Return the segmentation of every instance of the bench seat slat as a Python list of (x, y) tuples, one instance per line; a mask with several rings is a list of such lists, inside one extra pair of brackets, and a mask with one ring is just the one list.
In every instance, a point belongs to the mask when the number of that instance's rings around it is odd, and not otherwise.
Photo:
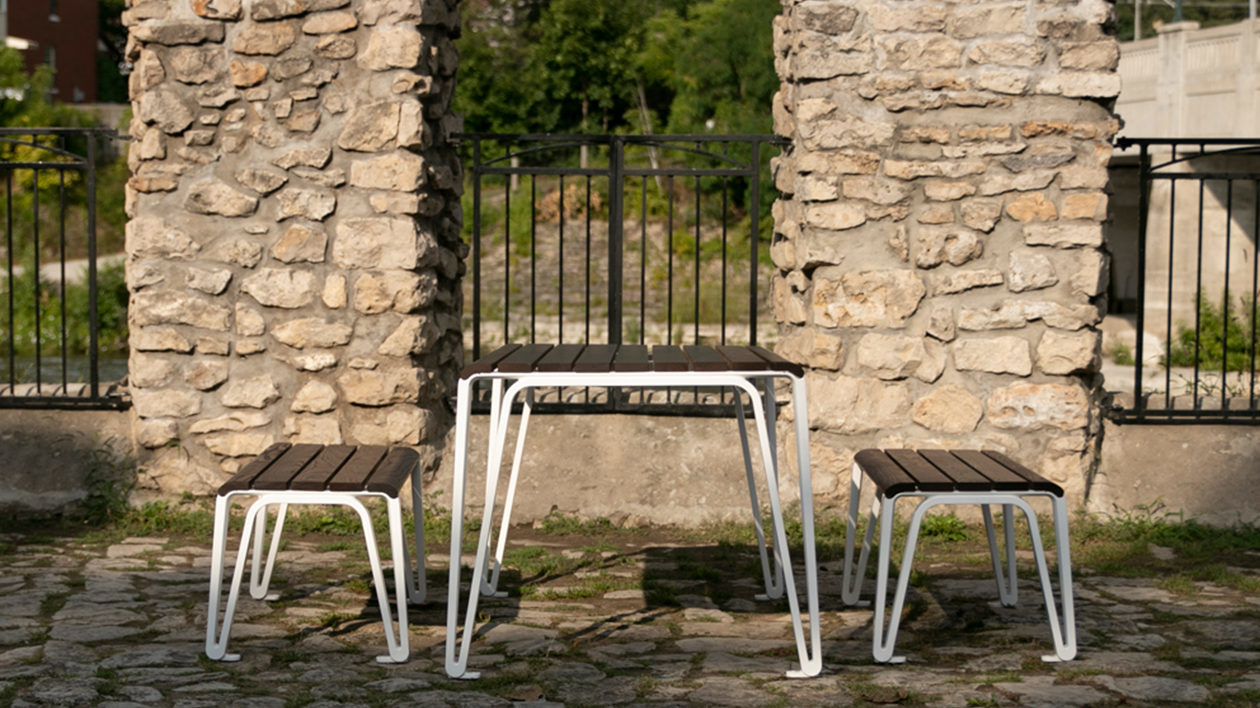
[(886, 450), (889, 457), (895, 461), (915, 482), (918, 489), (922, 491), (935, 492), (954, 491), (956, 487), (955, 481), (914, 450), (904, 450)]
[(397, 498), (403, 485), (410, 479), (411, 473), (419, 462), (419, 455), (415, 450), (408, 448), (391, 448), (388, 453), (367, 482), (365, 487), (367, 491), (382, 493)]
[(855, 455), (855, 460), (875, 485), (889, 497), (899, 494), (914, 491), (917, 483), (894, 461), (882, 450), (867, 449), (859, 452)]
[(614, 371), (637, 372), (649, 371), (653, 368), (648, 346), (643, 345), (621, 345), (617, 349), (613, 366)]
[(565, 372), (572, 371), (575, 363), (584, 349), (584, 345), (576, 344), (562, 344), (554, 347), (543, 356), (537, 363), (537, 372)]
[(588, 373), (600, 373), (612, 370), (613, 357), (617, 354), (617, 347), (613, 345), (587, 345), (574, 364), (574, 371)]
[(769, 362), (755, 353), (747, 346), (728, 346), (717, 346), (716, 350), (730, 363), (730, 369), (740, 371), (755, 371), (768, 370), (770, 366)]
[(983, 451), (981, 454), (1004, 468), (1010, 472), (1024, 479), (1024, 483), (1028, 488), (1052, 493), (1060, 497), (1065, 493), (1060, 486), (1005, 455), (996, 451)]
[(690, 370), (690, 363), (683, 350), (680, 346), (660, 345), (654, 345), (651, 351), (653, 367), (654, 371), (684, 372)]
[(322, 491), (326, 489), (329, 483), (354, 452), (354, 446), (348, 445), (328, 445), (293, 478), (290, 484), (290, 489), (301, 491)]
[(334, 478), (329, 482), (328, 489), (332, 491), (355, 492), (363, 490), (369, 478), (385, 456), (388, 448), (384, 446), (371, 446), (365, 445), (359, 447)]
[(483, 356), (467, 366), (461, 371), (460, 378), (468, 378), (476, 374), (490, 373), (494, 371), (498, 363), (521, 347), (521, 344), (505, 344), (487, 355)]
[(686, 345), (683, 349), (690, 362), (691, 370), (702, 372), (717, 372), (729, 370), (730, 366), (727, 360), (711, 346), (699, 345)]
[(324, 447), (316, 444), (296, 444), (291, 447), (252, 481), (251, 488), (266, 491), (287, 490), (291, 481)]
[(286, 452), (292, 446), (288, 443), (274, 443), (257, 456), (231, 478), (222, 484), (217, 492), (220, 496), (235, 491), (243, 491), (251, 488), (253, 480)]
[(790, 361), (779, 355), (762, 347), (753, 345), (748, 349), (767, 361), (769, 370), (781, 371), (788, 372), (795, 376), (800, 377), (804, 377), (804, 369), (800, 364)]
[(1030, 489), (1030, 480), (1010, 470), (978, 450), (961, 450), (956, 452), (957, 457), (974, 468), (981, 474), (991, 480), (991, 488), (996, 490)]
[(530, 344), (521, 346), (498, 363), (497, 371), (507, 373), (529, 373), (535, 370), (539, 361), (552, 349), (552, 345), (544, 344)]
[(968, 491), (982, 491), (994, 489), (992, 481), (968, 464), (957, 457), (949, 450), (919, 450), (924, 458), (954, 480), (957, 489)]

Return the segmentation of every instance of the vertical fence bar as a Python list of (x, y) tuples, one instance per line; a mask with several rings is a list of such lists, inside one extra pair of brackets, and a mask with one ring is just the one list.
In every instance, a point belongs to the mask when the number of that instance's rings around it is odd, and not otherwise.
[(93, 399), (100, 399), (99, 344), (97, 250), (96, 236), (96, 136), (89, 134), (87, 138), (87, 151), (85, 168), (86, 176), (88, 276), (89, 294), (89, 338), (90, 394)]
[(1205, 180), (1198, 180), (1197, 228), (1196, 263), (1195, 311), (1194, 364), (1192, 401), (1196, 415), (1200, 408), (1198, 395), (1200, 379), (1201, 334), (1202, 324), (1201, 311), (1203, 306), (1202, 299), (1203, 251), (1203, 224)]
[(648, 247), (648, 231), (647, 227), (648, 217), (647, 201), (648, 197), (647, 187), (648, 179), (646, 175), (641, 178), (640, 241), (641, 246), (639, 276), (640, 294), (639, 322), (640, 320), (639, 344), (645, 343), (647, 325), (646, 318), (646, 262)]
[[(1168, 255), (1168, 290), (1165, 320), (1166, 332), (1164, 353), (1169, 365), (1164, 367), (1165, 371), (1165, 409), (1171, 409), (1171, 369), (1172, 341), (1173, 336), (1172, 327), (1172, 307), (1174, 282), (1173, 278), (1175, 258), (1175, 226), (1177, 206), (1176, 195), (1177, 180), (1169, 180), (1170, 193), (1169, 204)], [(1174, 146), (1172, 153), (1175, 160), (1176, 150)]]
[(1253, 180), (1253, 224), (1252, 237), (1253, 241), (1252, 256), (1253, 268), (1251, 289), (1250, 330), (1249, 391), (1249, 407), (1254, 413), (1256, 406), (1255, 386), (1256, 372), (1256, 346), (1258, 337), (1257, 326), (1257, 308), (1260, 304), (1260, 298), (1255, 297), (1260, 286), (1260, 264), (1256, 261), (1260, 253), (1260, 209), (1260, 179)]
[(591, 198), (592, 192), (590, 175), (586, 175), (586, 202), (588, 206), (585, 221), (585, 320), (584, 343), (590, 344), (591, 324), (591, 263), (592, 217)]
[[(504, 310), (503, 316), (504, 334), (504, 343), (510, 343), (512, 339), (509, 325), (511, 306), (510, 290), (512, 237), (511, 230), (511, 189), (513, 178), (518, 174), (514, 171), (504, 179), (504, 191), (505, 195), (504, 210), (504, 288), (503, 292)], [(509, 154), (512, 148), (510, 142), (507, 147)]]
[(473, 311), (472, 323), (473, 333), (473, 360), (479, 359), (481, 355), (481, 240), (481, 187), (482, 183), (481, 138), (473, 138), (473, 204), (472, 225)]
[(38, 169), (32, 169), (33, 183), (33, 204), (32, 208), (33, 228), (34, 258), (32, 275), (34, 296), (34, 311), (35, 369), (36, 391), (42, 394), (42, 329), (40, 273), (39, 175)]
[(609, 190), (608, 287), (608, 344), (622, 344), (622, 287), (623, 277), (622, 268), (623, 210), (624, 139), (620, 136), (612, 136), (610, 143), (610, 161), (611, 165)]
[(722, 177), (722, 188), (721, 211), (722, 215), (721, 234), (721, 279), (720, 296), (721, 300), (720, 307), (720, 341), (723, 347), (726, 343), (727, 323), (727, 305), (726, 301), (728, 284), (727, 278), (728, 258), (728, 178)]
[(1222, 410), (1228, 410), (1228, 381), (1229, 347), (1228, 330), (1232, 315), (1229, 296), (1230, 256), (1232, 229), (1233, 181), (1229, 178), (1226, 182), (1225, 245), (1224, 252), (1225, 259), (1224, 270), (1224, 289), (1222, 311), (1222, 341), (1221, 404)]
[(58, 233), (60, 264), (59, 268), (60, 282), (59, 288), (60, 298), (60, 341), (62, 394), (68, 393), (68, 346), (66, 296), (66, 242), (65, 219), (66, 202), (65, 195), (65, 170), (58, 170), (58, 176), (59, 216)]
[(760, 153), (761, 139), (754, 139), (752, 143), (749, 204), (749, 251), (750, 255), (749, 282), (749, 344), (755, 346), (757, 342), (758, 298), (759, 231), (760, 173)]
[(16, 370), (15, 351), (16, 347), (15, 292), (17, 285), (14, 270), (14, 258), (12, 196), (12, 171), (6, 171), (5, 175), (6, 193), (6, 230), (8, 318), (8, 357), (10, 394), (16, 393)]
[(564, 343), (564, 323), (563, 318), (564, 296), (564, 238), (565, 216), (565, 194), (564, 175), (559, 175), (559, 182), (558, 252), (557, 317), (558, 332), (557, 343)]
[(694, 248), (693, 289), (693, 344), (700, 345), (699, 325), (700, 319), (700, 299), (701, 295), (700, 286), (701, 228), (701, 177), (695, 176)]
[(530, 263), (530, 331), (529, 338), (531, 344), (536, 342), (536, 286), (537, 282), (536, 273), (537, 252), (536, 245), (537, 210), (537, 174), (530, 174), (530, 236), (529, 241)]
[(667, 333), (666, 344), (673, 345), (672, 333), (673, 313), (674, 248), (674, 196), (673, 175), (666, 175), (666, 186), (668, 191), (667, 210), (667, 310), (666, 323)]

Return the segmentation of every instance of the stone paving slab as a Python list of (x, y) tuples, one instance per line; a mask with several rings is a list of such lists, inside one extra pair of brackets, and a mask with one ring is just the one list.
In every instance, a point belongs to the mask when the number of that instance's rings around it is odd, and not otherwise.
[[(412, 659), (401, 665), (378, 665), (385, 641), (364, 564), (351, 553), (325, 550), (301, 538), (290, 539), (272, 585), (279, 598), (271, 602), (242, 598), (230, 648), (243, 656), (239, 663), (214, 663), (203, 656), (209, 547), (161, 537), (140, 537), (98, 547), (67, 540), (63, 545), (11, 545), (0, 564), (0, 705), (199, 706), (573, 706), (594, 705), (837, 706), (897, 703), (954, 706), (1057, 706), (1208, 702), (1248, 706), (1260, 693), (1260, 614), (1246, 593), (1201, 582), (1193, 595), (1176, 595), (1147, 580), (1084, 575), (1078, 578), (1079, 659), (1046, 665), (1037, 658), (1050, 650), (1049, 634), (1036, 585), (1021, 579), (1021, 607), (996, 606), (992, 581), (935, 567), (936, 580), (917, 588), (897, 645), (909, 663), (888, 667), (871, 662), (871, 611), (841, 605), (837, 583), (823, 583), (824, 674), (814, 680), (789, 680), (784, 675), (796, 659), (784, 604), (753, 600), (757, 584), (702, 580), (654, 585), (643, 574), (662, 579), (684, 566), (631, 549), (613, 574), (587, 568), (581, 578), (565, 577), (528, 598), (487, 599), (470, 663), (484, 672), (480, 681), (452, 681), (444, 675), (445, 573), (430, 562), (430, 602), (411, 611)], [(613, 578), (619, 584), (601, 594), (574, 596), (579, 582)], [(583, 550), (564, 548), (570, 559)], [(673, 592), (665, 603), (656, 592)]]

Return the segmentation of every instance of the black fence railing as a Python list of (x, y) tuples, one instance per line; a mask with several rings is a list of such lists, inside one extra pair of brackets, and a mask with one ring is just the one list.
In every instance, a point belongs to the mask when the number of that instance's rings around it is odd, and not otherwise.
[(117, 136), (114, 130), (45, 128), (0, 128), (0, 222), (4, 229), (0, 268), (0, 381), (0, 408), (119, 408), (127, 405), (124, 397), (103, 379), (100, 352), (100, 311), (98, 305), (98, 279), (96, 178), (99, 158), (114, 150)]
[(1216, 139), (1121, 139), (1116, 144), (1122, 150), (1137, 148), (1138, 196), (1136, 326), (1132, 393), (1120, 396), (1111, 416), (1121, 421), (1141, 423), (1260, 423), (1260, 399), (1257, 395), (1258, 316), (1256, 298), (1260, 285), (1256, 254), (1260, 223), (1260, 140)]
[[(465, 346), (473, 359), (505, 342), (681, 344), (756, 344), (774, 322), (766, 295), (769, 272), (770, 206), (774, 197), (767, 164), (784, 142), (775, 136), (459, 134), (470, 188), (464, 217), (472, 277), (465, 294)], [(707, 414), (729, 414), (730, 398), (704, 391), (634, 392), (634, 401), (616, 391), (563, 391), (537, 405), (538, 412), (560, 403), (565, 410)]]

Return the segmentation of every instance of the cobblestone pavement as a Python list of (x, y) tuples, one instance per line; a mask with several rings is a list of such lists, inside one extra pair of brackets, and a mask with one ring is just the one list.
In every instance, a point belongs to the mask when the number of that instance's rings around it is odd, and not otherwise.
[[(1021, 581), (1021, 607), (995, 607), (993, 580), (930, 562), (916, 590), (897, 646), (910, 662), (895, 667), (871, 663), (871, 612), (840, 606), (839, 562), (825, 562), (822, 580), (826, 667), (821, 678), (791, 681), (783, 676), (795, 657), (785, 608), (754, 600), (755, 580), (735, 580), (698, 570), (677, 549), (623, 544), (616, 550), (549, 544), (558, 557), (590, 556), (601, 562), (512, 598), (487, 600), (472, 662), (485, 672), (478, 681), (450, 681), (442, 671), (445, 612), (445, 557), (429, 557), (431, 601), (411, 616), (412, 660), (399, 666), (376, 664), (385, 643), (356, 539), (329, 544), (295, 537), (287, 542), (272, 587), (282, 595), (272, 604), (243, 599), (229, 649), (243, 655), (239, 663), (215, 663), (202, 656), (209, 547), (161, 537), (128, 538), (116, 544), (0, 535), (0, 705), (324, 706), (343, 705), (600, 705), (642, 703), (680, 705), (855, 705), (889, 703), (967, 706), (1199, 703), (1252, 706), (1260, 697), (1260, 597), (1206, 582), (1177, 593), (1162, 589), (1158, 580), (1077, 574), (1079, 659), (1065, 664), (1044, 664), (1037, 658), (1051, 647), (1037, 588), (1029, 578)], [(715, 556), (712, 563), (755, 568), (755, 563)]]

